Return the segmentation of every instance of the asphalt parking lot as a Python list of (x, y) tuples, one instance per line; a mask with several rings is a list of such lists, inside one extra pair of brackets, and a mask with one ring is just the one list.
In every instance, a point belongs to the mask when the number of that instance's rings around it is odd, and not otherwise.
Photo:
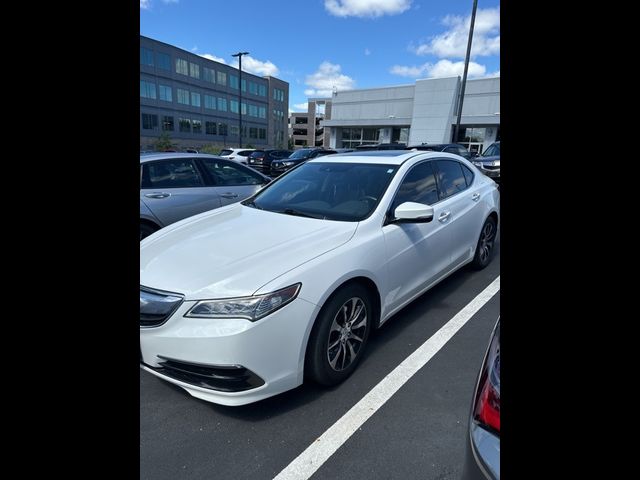
[[(140, 370), (140, 479), (272, 479), (277, 475), (396, 367), (436, 332), (500, 275), (500, 255), (498, 242), (493, 262), (478, 273), (465, 268), (452, 275), (397, 314), (372, 336), (366, 352), (357, 370), (345, 383), (327, 390), (309, 382), (293, 390), (257, 403), (240, 407), (225, 407), (195, 399), (179, 388)], [(393, 479), (397, 478), (456, 479), (460, 476), (464, 458), (468, 416), (474, 382), (500, 309), (499, 291), (412, 377), (353, 434), (313, 475), (313, 479)]]

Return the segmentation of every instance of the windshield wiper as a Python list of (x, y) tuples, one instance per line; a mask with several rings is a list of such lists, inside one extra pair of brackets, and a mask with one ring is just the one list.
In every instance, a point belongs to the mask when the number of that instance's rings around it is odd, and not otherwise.
[(310, 214), (289, 208), (286, 209), (281, 211), (278, 213), (283, 213), (285, 214), (304, 217), (311, 218), (320, 219), (324, 219), (325, 217)]

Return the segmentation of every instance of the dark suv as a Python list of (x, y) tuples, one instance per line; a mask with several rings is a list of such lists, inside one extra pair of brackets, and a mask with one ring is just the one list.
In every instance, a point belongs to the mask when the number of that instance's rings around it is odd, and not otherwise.
[(288, 158), (275, 161), (271, 163), (271, 169), (269, 175), (272, 177), (278, 176), (294, 167), (311, 159), (326, 155), (335, 154), (339, 152), (331, 149), (319, 148), (302, 148), (292, 153)]
[(412, 146), (407, 147), (407, 149), (415, 149), (423, 151), (430, 151), (451, 153), (459, 155), (468, 160), (472, 160), (473, 156), (463, 145), (449, 143), (451, 144), (424, 144)]
[(271, 170), (271, 165), (273, 161), (288, 158), (293, 152), (289, 150), (269, 149), (262, 150), (256, 150), (249, 155), (248, 160), (248, 165), (264, 174), (269, 175)]

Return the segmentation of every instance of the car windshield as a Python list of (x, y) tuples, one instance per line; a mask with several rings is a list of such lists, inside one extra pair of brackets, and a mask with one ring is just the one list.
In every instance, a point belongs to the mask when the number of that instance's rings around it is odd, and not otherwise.
[(302, 150), (298, 150), (291, 154), (288, 158), (295, 159), (300, 159), (309, 157), (312, 152), (312, 150), (304, 149), (300, 149)]
[(260, 150), (255, 150), (257, 151), (253, 151), (249, 156), (250, 158), (254, 158), (261, 157), (264, 155), (264, 151)]
[(301, 165), (266, 187), (253, 197), (241, 203), (247, 206), (284, 214), (340, 221), (361, 221), (370, 215), (376, 207), (399, 166), (376, 164), (319, 162), (313, 161)]
[(486, 157), (491, 156), (499, 156), (500, 154), (500, 145), (496, 143), (494, 143), (487, 148), (482, 155)]

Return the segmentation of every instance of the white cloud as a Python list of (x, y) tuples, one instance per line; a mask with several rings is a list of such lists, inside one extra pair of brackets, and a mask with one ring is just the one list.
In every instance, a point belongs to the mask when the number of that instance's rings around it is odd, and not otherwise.
[(291, 110), (290, 108), (290, 113), (291, 111), (300, 112), (307, 112), (308, 110), (308, 102), (303, 102), (305, 103), (295, 104), (294, 105), (294, 110)]
[(197, 52), (198, 48), (199, 47), (195, 46), (190, 50), (193, 52)]
[[(252, 57), (248, 55), (242, 57), (242, 62), (243, 70), (257, 75), (270, 76), (276, 76), (279, 74), (279, 70), (277, 66), (268, 60), (263, 62)], [(237, 59), (234, 64), (237, 69), (238, 65)]]
[(328, 97), (332, 95), (334, 87), (339, 91), (352, 90), (355, 86), (355, 81), (350, 77), (341, 73), (341, 66), (337, 64), (333, 64), (325, 60), (319, 67), (317, 71), (310, 75), (307, 75), (305, 83), (309, 88), (304, 91), (305, 95), (311, 97)]
[[(450, 28), (447, 31), (430, 39), (429, 43), (421, 44), (415, 49), (415, 53), (419, 55), (433, 54), (440, 58), (451, 57), (464, 58), (466, 54), (471, 14), (465, 17), (452, 15), (448, 15), (443, 19), (442, 23)], [(500, 51), (500, 7), (486, 9), (478, 9), (475, 20), (471, 56), (481, 56), (498, 55)]]
[[(407, 66), (395, 65), (390, 69), (390, 73), (406, 77), (417, 78), (421, 77), (426, 78), (438, 78), (462, 76), (464, 69), (464, 61), (454, 62), (446, 60), (441, 60), (434, 64), (426, 63), (420, 66)], [(486, 70), (486, 66), (470, 61), (468, 71), (468, 78), (480, 77), (485, 76)]]
[(145, 9), (145, 10), (150, 8), (150, 0), (140, 0), (140, 9)]
[(367, 57), (368, 56), (371, 54), (371, 51), (367, 48), (366, 47), (364, 53)]
[(225, 64), (227, 63), (224, 59), (211, 54), (200, 54), (200, 56), (217, 62)]
[(379, 17), (385, 15), (394, 15), (402, 13), (410, 8), (412, 0), (324, 0), (325, 9), (331, 14), (338, 17), (346, 17), (350, 16), (361, 17)]

